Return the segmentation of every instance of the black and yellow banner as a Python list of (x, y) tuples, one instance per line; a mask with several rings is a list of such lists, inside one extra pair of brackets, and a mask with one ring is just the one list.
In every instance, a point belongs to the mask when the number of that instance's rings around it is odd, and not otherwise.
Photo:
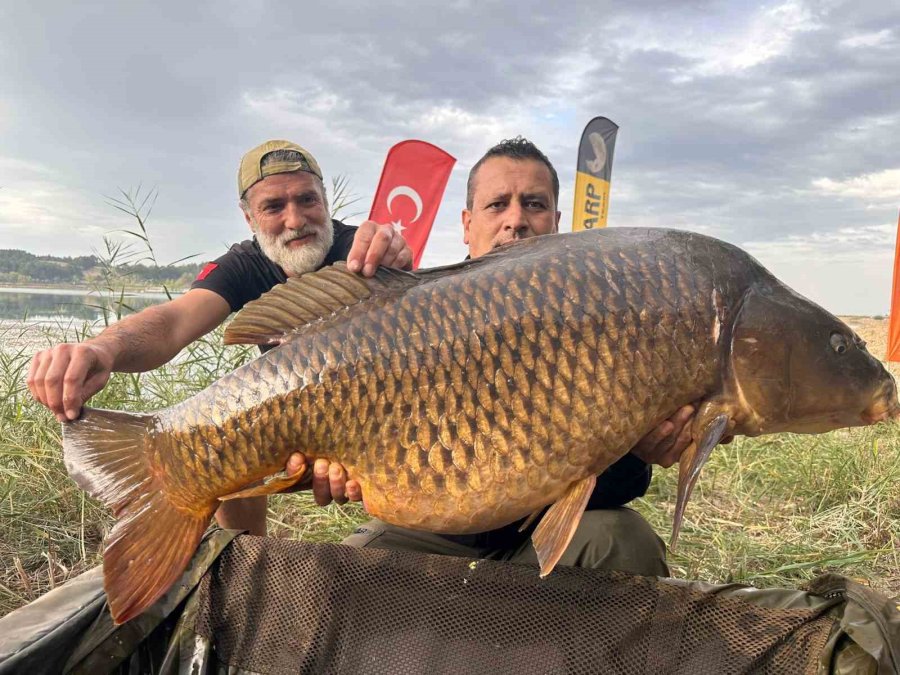
[(583, 132), (579, 148), (576, 172), (575, 195), (572, 224), (573, 231), (606, 227), (607, 220), (608, 205), (614, 148), (618, 126), (606, 117), (596, 117), (589, 122)]

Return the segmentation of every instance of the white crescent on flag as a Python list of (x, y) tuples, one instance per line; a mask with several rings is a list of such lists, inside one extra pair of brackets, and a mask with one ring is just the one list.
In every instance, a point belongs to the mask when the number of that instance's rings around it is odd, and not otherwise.
[(401, 185), (392, 189), (387, 198), (387, 204), (388, 211), (392, 213), (391, 204), (395, 197), (401, 196), (405, 196), (412, 200), (416, 208), (416, 216), (410, 220), (410, 224), (414, 222), (421, 216), (423, 205), (421, 198), (417, 192), (409, 186)]

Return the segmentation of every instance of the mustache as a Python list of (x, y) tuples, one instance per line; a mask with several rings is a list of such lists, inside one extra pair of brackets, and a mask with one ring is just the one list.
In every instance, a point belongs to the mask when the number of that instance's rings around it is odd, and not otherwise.
[(512, 231), (511, 234), (500, 236), (494, 240), (492, 248), (497, 248), (514, 241), (523, 240), (528, 238), (528, 233), (524, 230), (519, 230), (515, 231)]
[(278, 239), (279, 243), (285, 245), (295, 240), (301, 239), (307, 236), (313, 236), (318, 238), (321, 234), (321, 228), (313, 226), (304, 226), (301, 230), (295, 231), (287, 231), (281, 234)]

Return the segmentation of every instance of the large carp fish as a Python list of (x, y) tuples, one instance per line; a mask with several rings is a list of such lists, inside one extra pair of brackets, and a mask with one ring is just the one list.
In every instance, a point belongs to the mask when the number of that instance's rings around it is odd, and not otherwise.
[(595, 477), (632, 448), (640, 438), (687, 403), (697, 404), (692, 443), (681, 459), (675, 535), (700, 468), (722, 436), (791, 432), (814, 433), (877, 422), (900, 414), (894, 380), (853, 331), (831, 314), (790, 290), (745, 252), (721, 241), (689, 232), (654, 229), (606, 229), (533, 238), (461, 264), (410, 273), (381, 269), (369, 280), (338, 265), (288, 280), (242, 310), (226, 329), (226, 342), (279, 345), (186, 401), (149, 415), (86, 408), (81, 419), (63, 426), (64, 454), (69, 473), (81, 487), (110, 507), (117, 518), (104, 551), (105, 586), (114, 620), (121, 623), (142, 612), (172, 585), (186, 566), (221, 499), (280, 491), (303, 478), (282, 473), (292, 451), (340, 462), (361, 485), (367, 512), (393, 524), (445, 534), (486, 531), (546, 510), (532, 538), (544, 575), (552, 569), (570, 540), (595, 484)]

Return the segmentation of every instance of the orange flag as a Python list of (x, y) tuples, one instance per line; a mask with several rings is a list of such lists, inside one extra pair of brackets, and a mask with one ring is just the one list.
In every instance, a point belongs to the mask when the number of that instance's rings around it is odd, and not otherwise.
[(900, 219), (898, 219), (898, 232), (896, 242), (891, 305), (889, 322), (888, 345), (886, 359), (888, 361), (900, 361)]

